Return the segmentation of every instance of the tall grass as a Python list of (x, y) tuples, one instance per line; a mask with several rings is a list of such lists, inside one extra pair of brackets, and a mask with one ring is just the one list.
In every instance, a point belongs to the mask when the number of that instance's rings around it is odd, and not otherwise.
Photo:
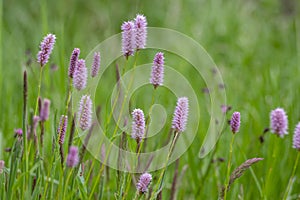
[[(85, 152), (80, 165), (73, 169), (61, 166), (56, 132), (60, 116), (65, 110), (64, 100), (67, 95), (67, 68), (70, 54), (74, 47), (80, 47), (84, 56), (97, 44), (114, 33), (118, 33), (122, 22), (133, 17), (139, 11), (148, 17), (150, 25), (176, 29), (194, 38), (205, 47), (215, 60), (223, 75), (229, 105), (242, 113), (241, 134), (237, 135), (233, 143), (232, 160), (232, 169), (236, 169), (249, 158), (260, 157), (264, 159), (252, 167), (231, 185), (226, 199), (256, 199), (262, 196), (266, 199), (286, 198), (297, 199), (300, 193), (299, 168), (293, 166), (299, 153), (292, 149), (292, 131), (299, 118), (300, 105), (298, 101), (300, 94), (297, 88), (300, 82), (297, 76), (300, 58), (299, 13), (299, 3), (294, 0), (293, 13), (288, 14), (282, 11), (281, 1), (246, 1), (240, 0), (228, 1), (196, 1), (192, 0), (120, 2), (98, 1), (91, 2), (75, 1), (69, 5), (55, 1), (0, 1), (0, 93), (2, 97), (0, 103), (0, 146), (0, 159), (5, 161), (5, 167), (0, 176), (0, 199), (36, 199), (40, 198), (71, 199), (77, 198), (86, 199), (132, 199), (136, 193), (136, 185), (139, 175), (110, 169), (95, 159), (89, 152)], [(232, 136), (229, 129), (225, 129), (214, 151), (207, 158), (199, 159), (197, 155), (209, 122), (207, 106), (207, 94), (200, 91), (206, 84), (190, 70), (182, 70), (196, 90), (201, 108), (201, 125), (193, 144), (180, 159), (179, 165), (171, 164), (161, 178), (162, 170), (151, 172), (153, 178), (148, 192), (139, 197), (146, 198), (155, 192), (156, 185), (162, 178), (163, 184), (158, 185), (162, 190), (158, 192), (163, 200), (174, 196), (174, 187), (177, 199), (217, 199), (227, 176), (230, 140)], [(45, 68), (40, 96), (52, 99), (50, 119), (45, 124), (44, 155), (37, 158), (35, 154), (37, 147), (32, 139), (14, 137), (14, 129), (23, 126), (23, 134), (27, 130), (26, 125), (31, 125), (31, 115), (36, 103), (39, 68), (35, 61), (39, 41), (49, 31), (58, 35), (57, 43), (50, 62)], [(120, 58), (104, 72), (105, 79), (99, 82), (108, 86), (100, 89), (95, 96), (95, 102), (102, 107), (98, 120), (107, 124), (107, 132), (117, 133), (116, 144), (121, 141), (117, 124), (111, 121), (109, 101), (111, 90), (110, 86), (115, 84), (115, 63), (119, 64), (121, 70), (125, 72), (135, 65), (150, 62), (156, 50), (145, 50), (133, 59), (129, 59), (125, 69), (125, 59)], [(270, 133), (264, 134), (262, 143), (258, 140), (265, 128), (269, 127), (269, 111), (279, 106), (285, 107), (289, 117), (289, 135), (280, 140)], [(144, 107), (147, 114), (152, 101), (175, 105), (176, 98), (171, 101), (166, 97), (167, 91), (162, 89), (155, 92), (155, 100), (144, 92), (136, 93), (131, 100), (138, 107)], [(167, 64), (177, 69), (189, 64), (166, 51)], [(22, 78), (25, 69), (27, 73), (28, 85), (27, 110), (23, 109)], [(144, 146), (152, 148), (156, 140), (157, 146), (162, 145), (165, 139), (164, 135), (160, 140), (149, 139)], [(75, 131), (72, 143), (81, 149), (85, 146), (78, 137), (79, 131)], [(128, 143), (126, 148), (135, 150), (135, 143), (127, 136)], [(74, 111), (69, 116), (67, 140), (70, 134), (71, 121)], [(178, 176), (177, 184), (173, 187), (174, 173)], [(58, 65), (57, 71), (51, 70), (51, 63)], [(168, 115), (172, 116), (173, 106), (168, 106)], [(70, 145), (65, 144), (64, 151), (66, 156)], [(30, 49), (31, 55), (25, 56), (26, 49)], [(57, 4), (61, 5), (59, 13), (56, 13)], [(162, 131), (167, 135), (168, 126)], [(25, 64), (31, 58), (32, 64)], [(176, 17), (174, 13), (180, 13), (180, 17)], [(229, 120), (230, 112), (226, 115)], [(40, 133), (39, 126), (36, 133)]]

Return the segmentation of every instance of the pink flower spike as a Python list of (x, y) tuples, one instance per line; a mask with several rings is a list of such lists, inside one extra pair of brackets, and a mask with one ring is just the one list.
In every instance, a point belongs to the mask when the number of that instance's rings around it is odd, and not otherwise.
[(78, 113), (79, 117), (79, 126), (83, 131), (88, 129), (89, 128), (90, 128), (92, 121), (92, 102), (90, 96), (86, 95), (83, 95), (80, 101)]
[(71, 78), (73, 78), (77, 63), (80, 53), (80, 49), (78, 48), (74, 48), (73, 52), (72, 53), (70, 58), (70, 62), (68, 72), (68, 76)]
[(48, 34), (47, 37), (46, 35), (40, 45), (40, 51), (38, 52), (37, 59), (38, 63), (40, 63), (40, 66), (43, 67), (48, 61), (51, 54), (56, 40), (56, 36), (53, 34)]
[(152, 175), (148, 173), (143, 173), (140, 177), (140, 178), (136, 186), (137, 190), (141, 193), (146, 193), (148, 190), (148, 188), (152, 180)]
[(293, 148), (298, 149), (296, 150), (300, 151), (300, 121), (296, 126), (294, 133), (293, 140)]
[(86, 87), (87, 79), (87, 70), (85, 62), (85, 60), (81, 59), (79, 61), (78, 59), (77, 65), (75, 69), (74, 76), (73, 84), (76, 89), (78, 90), (82, 90)]
[(276, 109), (271, 111), (270, 117), (271, 125), (271, 132), (276, 134), (281, 137), (282, 137), (286, 134), (288, 134), (287, 130), (288, 128), (288, 118), (284, 110), (285, 109), (279, 108)]
[(72, 168), (77, 166), (79, 162), (78, 149), (76, 146), (71, 146), (69, 150), (69, 152), (67, 158), (67, 166), (71, 168)]
[(151, 74), (150, 83), (153, 84), (154, 88), (155, 88), (163, 84), (164, 70), (164, 54), (162, 52), (158, 52), (155, 56), (153, 62), (152, 70)]
[(145, 131), (145, 119), (143, 111), (140, 109), (134, 109), (132, 113), (132, 119), (133, 117), (132, 126), (132, 138), (136, 139), (138, 143), (140, 142), (144, 135)]
[(66, 132), (67, 128), (68, 117), (63, 115), (62, 115), (60, 119), (59, 127), (58, 127), (57, 131), (59, 139), (59, 144), (62, 145), (64, 143), (65, 137)]
[(177, 105), (174, 112), (172, 124), (172, 128), (177, 132), (181, 132), (185, 131), (186, 127), (186, 125), (188, 117), (189, 106), (188, 102), (188, 98), (186, 97), (180, 97), (182, 98), (178, 98)]
[(40, 121), (44, 121), (48, 120), (49, 116), (50, 108), (50, 103), (51, 103), (49, 99), (44, 99), (40, 114)]
[(146, 44), (147, 32), (147, 21), (145, 16), (138, 14), (135, 19), (134, 21), (135, 35), (135, 47), (137, 50), (142, 49), (144, 49)]
[(95, 52), (94, 55), (93, 63), (91, 71), (91, 77), (96, 77), (99, 71), (100, 67), (100, 62), (101, 58), (100, 56), (100, 52)]
[(126, 58), (126, 59), (130, 56), (134, 54), (135, 44), (135, 38), (134, 23), (131, 21), (127, 21), (129, 22), (124, 22), (121, 27), (122, 33), (122, 50), (123, 54)]
[(240, 127), (240, 113), (238, 112), (234, 112), (230, 121), (230, 125), (232, 133), (234, 134), (238, 132)]

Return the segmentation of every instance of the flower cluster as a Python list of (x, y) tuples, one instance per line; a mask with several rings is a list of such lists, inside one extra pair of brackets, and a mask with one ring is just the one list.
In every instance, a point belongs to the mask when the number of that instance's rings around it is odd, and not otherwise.
[(127, 58), (132, 55), (133, 55), (135, 50), (144, 49), (146, 44), (147, 32), (147, 21), (145, 16), (141, 15), (138, 14), (134, 20), (135, 21), (128, 21), (123, 23), (121, 27), (122, 33), (122, 49), (123, 55)]

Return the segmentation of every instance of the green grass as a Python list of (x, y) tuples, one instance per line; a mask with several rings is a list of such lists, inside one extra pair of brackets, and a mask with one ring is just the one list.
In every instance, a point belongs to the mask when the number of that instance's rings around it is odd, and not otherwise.
[[(292, 139), (294, 128), (300, 119), (300, 94), (299, 90), (300, 80), (297, 76), (300, 72), (300, 6), (298, 1), (292, 0), (285, 2), (294, 2), (293, 13), (287, 14), (284, 10), (284, 0), (234, 0), (230, 1), (220, 0), (209, 1), (197, 0), (108, 1), (108, 0), (86, 2), (82, 0), (72, 1), (34, 1), (0, 0), (0, 95), (0, 159), (5, 160), (8, 169), (12, 153), (3, 152), (5, 148), (13, 147), (15, 142), (14, 129), (22, 127), (22, 74), (25, 68), (28, 74), (28, 113), (35, 108), (39, 70), (35, 60), (39, 44), (43, 36), (50, 31), (58, 37), (50, 62), (58, 66), (56, 71), (50, 70), (50, 63), (45, 66), (41, 95), (51, 100), (51, 112), (50, 119), (45, 125), (45, 166), (41, 165), (30, 157), (29, 170), (37, 174), (40, 169), (40, 178), (37, 183), (37, 193), (31, 191), (33, 177), (28, 171), (25, 175), (20, 161), (19, 167), (21, 171), (17, 172), (17, 179), (13, 180), (12, 193), (14, 198), (37, 198), (39, 192), (43, 195), (46, 182), (42, 177), (51, 174), (55, 178), (53, 185), (53, 198), (62, 197), (65, 184), (58, 187), (57, 183), (64, 183), (67, 178), (62, 171), (58, 160), (56, 164), (55, 175), (51, 173), (52, 159), (52, 138), (56, 133), (59, 117), (64, 112), (67, 89), (67, 71), (70, 55), (74, 47), (80, 47), (82, 59), (102, 41), (111, 36), (120, 32), (121, 23), (130, 19), (140, 12), (147, 16), (149, 26), (170, 28), (186, 34), (201, 44), (211, 56), (220, 70), (226, 87), (227, 104), (232, 106), (234, 111), (240, 111), (242, 122), (240, 131), (234, 138), (231, 171), (249, 158), (260, 157), (265, 159), (255, 165), (231, 186), (227, 199), (282, 199), (292, 172), (297, 153), (292, 147)], [(207, 95), (200, 91), (206, 86), (200, 76), (196, 76), (193, 70), (182, 70), (181, 66), (189, 66), (187, 62), (166, 51), (166, 63), (179, 71), (188, 78), (197, 94), (201, 111), (201, 119), (197, 136), (188, 150), (179, 159), (179, 175), (187, 168), (178, 182), (177, 199), (217, 199), (221, 185), (225, 182), (231, 136), (230, 129), (226, 127), (214, 152), (202, 159), (197, 156), (210, 120), (207, 106), (210, 102)], [(107, 170), (96, 180), (101, 164), (88, 153), (84, 158), (86, 169), (83, 179), (76, 178), (71, 181), (76, 190), (71, 187), (69, 195), (76, 195), (83, 199), (91, 195), (97, 199), (101, 194), (104, 199), (114, 199), (120, 188), (117, 182), (117, 171), (113, 169)], [(125, 62), (123, 58), (120, 58), (104, 72), (104, 77), (99, 84), (105, 86), (97, 88), (95, 106), (101, 105), (100, 121), (105, 124), (111, 108), (108, 103), (115, 80), (115, 63), (119, 64), (121, 69)], [(265, 128), (269, 126), (269, 112), (277, 107), (282, 107), (287, 111), (289, 118), (289, 135), (281, 139), (270, 133), (265, 134), (264, 143), (259, 143), (259, 138)], [(151, 86), (145, 86), (134, 93), (131, 99), (132, 107), (142, 107), (147, 114), (151, 100)], [(170, 120), (176, 101), (175, 96), (163, 88), (158, 91), (159, 100), (166, 108)], [(162, 195), (163, 200), (169, 198), (175, 167), (174, 163), (167, 168)], [(295, 173), (295, 178), (290, 195), (291, 199), (297, 199), (300, 193), (300, 168)], [(156, 49), (141, 51), (137, 61), (137, 65), (151, 62)], [(90, 193), (92, 187), (86, 183), (89, 169), (88, 160), (93, 160), (94, 169), (92, 173), (94, 177), (90, 183), (95, 185), (95, 195)], [(167, 134), (149, 139), (147, 146), (152, 149), (156, 146), (161, 147)], [(130, 182), (128, 200), (135, 196), (134, 182)], [(153, 172), (154, 178), (151, 186), (155, 187), (160, 171)], [(226, 162), (217, 162), (210, 164), (211, 159), (224, 158)], [(271, 167), (273, 171), (272, 176), (266, 186), (266, 180)], [(114, 121), (107, 130), (113, 133), (115, 126)], [(128, 138), (130, 148), (135, 149), (135, 143)], [(167, 133), (170, 126), (168, 123), (161, 133)], [(30, 177), (26, 185), (22, 182), (26, 175)], [(31, 58), (33, 63), (26, 67), (26, 62)], [(75, 140), (76, 145), (81, 146), (81, 141)], [(275, 159), (272, 158), (274, 148), (276, 152)], [(31, 55), (24, 54), (29, 48)], [(204, 173), (209, 166), (208, 175)], [(133, 65), (133, 58), (128, 62)], [(117, 137), (116, 144), (120, 141)]]

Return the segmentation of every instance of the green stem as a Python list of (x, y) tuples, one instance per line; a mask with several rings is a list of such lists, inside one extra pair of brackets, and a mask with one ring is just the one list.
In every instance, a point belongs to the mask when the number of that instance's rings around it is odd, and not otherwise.
[(73, 168), (69, 173), (67, 179), (66, 179), (64, 188), (63, 192), (63, 196), (66, 197), (66, 192), (68, 185), (70, 179), (72, 174)]
[(299, 153), (298, 151), (295, 163), (293, 169), (292, 174), (289, 180), (288, 186), (285, 192), (284, 198), (282, 199), (286, 200), (290, 191), (290, 190), (293, 180), (295, 174), (299, 159), (300, 155), (300, 151)]
[[(268, 163), (270, 164), (268, 172), (264, 186), (264, 199), (267, 199), (268, 193), (269, 195), (268, 189), (269, 191), (269, 187), (271, 184), (269, 183), (271, 175), (274, 170), (276, 162), (277, 158), (276, 160), (277, 157), (276, 157), (278, 149), (278, 143), (280, 139), (279, 137), (274, 137), (273, 140), (273, 151), (271, 157), (271, 161)], [(274, 140), (275, 138), (275, 142)]]
[(156, 189), (154, 190), (153, 190), (150, 200), (151, 200), (156, 198), (156, 194), (159, 189), (160, 188), (162, 184), (162, 180), (165, 174), (166, 168), (167, 170), (168, 163), (172, 154), (177, 140), (179, 136), (179, 132), (175, 131), (173, 139), (168, 153), (167, 158), (162, 171), (156, 185)]
[[(147, 117), (148, 120), (146, 120), (146, 127), (145, 138), (141, 140), (140, 144), (138, 148), (137, 155), (137, 170), (139, 167), (139, 158), (141, 151), (143, 147), (144, 144), (144, 148), (146, 147), (147, 135), (149, 128), (150, 116), (152, 112), (152, 107), (154, 103), (155, 99), (155, 93), (156, 89), (155, 88), (152, 94), (152, 97), (150, 109)], [(124, 194), (122, 199), (125, 200), (127, 195), (130, 188), (131, 176), (128, 176), (128, 178), (126, 182), (127, 186)]]
[(135, 196), (133, 200), (138, 200), (139, 194), (138, 190), (137, 192), (136, 190)]
[(235, 135), (234, 133), (231, 139), (230, 147), (229, 158), (227, 168), (227, 172), (226, 177), (224, 196), (224, 200), (226, 200), (228, 187), (230, 174), (231, 166), (231, 162), (233, 149), (233, 145), (235, 137)]
[[(116, 134), (119, 126), (122, 115), (128, 95), (128, 93), (132, 86), (134, 78), (134, 74), (132, 74), (124, 99), (122, 103), (120, 111), (115, 128), (112, 135), (112, 138), (115, 137)], [(103, 163), (102, 165), (99, 172), (95, 183), (92, 188), (89, 198), (90, 199), (92, 199), (93, 195), (94, 192), (96, 188), (100, 178), (105, 166)], [(112, 144), (114, 143), (111, 143), (108, 148), (106, 154), (106, 156), (104, 162), (105, 163), (107, 162), (108, 156), (112, 147)], [(138, 55), (138, 53), (137, 52), (135, 59), (133, 67), (133, 69), (135, 69)], [(113, 113), (112, 111), (111, 113)]]
[(43, 67), (41, 65), (40, 70), (40, 72), (38, 86), (38, 93), (36, 103), (34, 115), (35, 117), (37, 114), (38, 106), (38, 102), (40, 94), (40, 90), (41, 86), (42, 78)]
[(68, 85), (68, 94), (66, 104), (65, 111), (65, 115), (68, 115), (68, 110), (71, 99), (73, 89), (72, 84), (72, 80), (73, 79), (69, 78)]

